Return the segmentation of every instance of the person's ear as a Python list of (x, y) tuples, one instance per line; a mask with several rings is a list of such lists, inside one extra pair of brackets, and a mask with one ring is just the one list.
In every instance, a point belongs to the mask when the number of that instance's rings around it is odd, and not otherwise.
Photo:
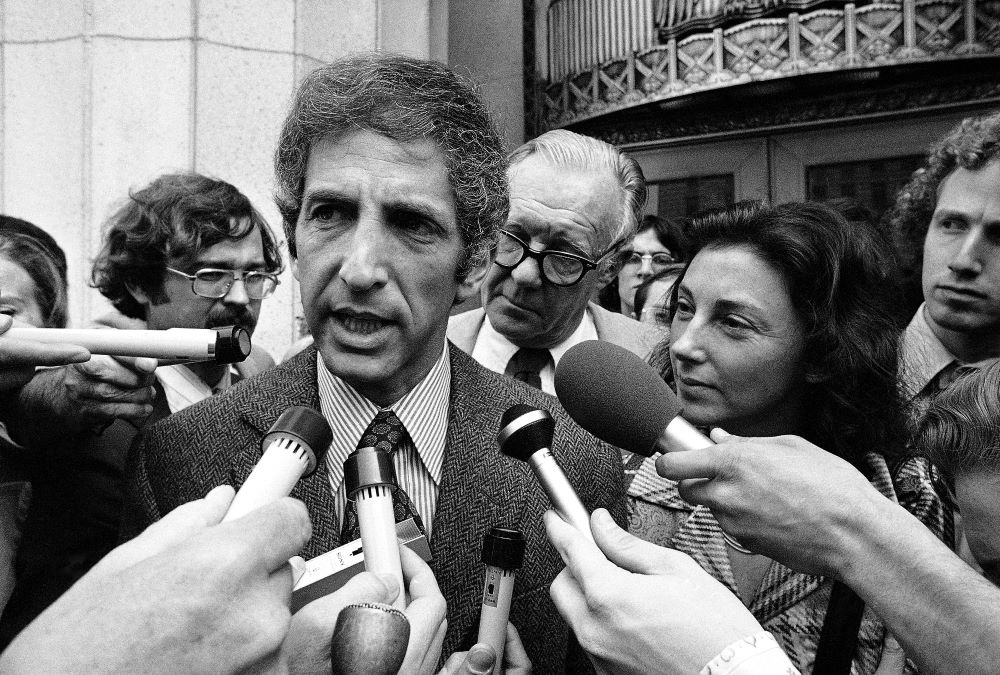
[(492, 256), (485, 256), (485, 260), (481, 263), (471, 268), (467, 273), (463, 280), (459, 281), (453, 305), (459, 305), (479, 293), (483, 282), (492, 264)]

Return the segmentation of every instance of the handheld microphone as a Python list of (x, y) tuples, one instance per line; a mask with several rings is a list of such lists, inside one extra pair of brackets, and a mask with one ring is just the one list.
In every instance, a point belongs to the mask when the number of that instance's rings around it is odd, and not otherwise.
[(409, 621), (403, 612), (394, 607), (378, 603), (357, 603), (346, 606), (339, 614), (330, 645), (332, 675), (397, 675), (406, 655), (410, 631)]
[(556, 422), (548, 412), (523, 404), (517, 404), (506, 411), (501, 419), (501, 427), (497, 439), (501, 452), (510, 457), (524, 461), (529, 464), (556, 511), (566, 522), (574, 526), (585, 536), (593, 541), (589, 523), (589, 515), (549, 448)]
[(695, 450), (715, 445), (712, 441), (681, 417), (682, 407), (673, 391), (654, 369), (634, 353), (605, 341), (585, 341), (570, 348), (560, 360), (555, 371), (555, 389), (560, 402), (577, 424), (595, 436), (615, 446), (643, 456), (652, 456), (660, 443), (669, 450)]
[(494, 527), (485, 535), (482, 552), (482, 561), (486, 566), (483, 596), (477, 642), (490, 645), (497, 655), (492, 674), (497, 675), (502, 672), (503, 656), (506, 638), (506, 632), (514, 586), (515, 572), (522, 566), (526, 545), (522, 533), (518, 530)]
[(390, 453), (386, 450), (365, 447), (354, 450), (344, 462), (344, 481), (348, 498), (356, 502), (358, 522), (364, 556), (365, 569), (370, 572), (383, 573), (396, 576), (400, 591), (393, 605), (399, 609), (405, 609), (405, 595), (392, 498), (392, 488), (398, 484)]
[(213, 329), (173, 328), (162, 330), (96, 329), (71, 329), (20, 327), (14, 326), (5, 333), (10, 337), (43, 343), (72, 344), (82, 346), (93, 354), (116, 356), (146, 357), (175, 362), (213, 362), (217, 364), (230, 364), (244, 361), (251, 352), (251, 341), (249, 332), (240, 326), (230, 326)]
[(332, 433), (328, 424), (321, 414), (311, 408), (296, 406), (285, 411), (272, 426), (262, 441), (263, 455), (236, 494), (222, 522), (234, 520), (260, 507), (289, 495), (300, 478), (313, 472), (330, 445)]

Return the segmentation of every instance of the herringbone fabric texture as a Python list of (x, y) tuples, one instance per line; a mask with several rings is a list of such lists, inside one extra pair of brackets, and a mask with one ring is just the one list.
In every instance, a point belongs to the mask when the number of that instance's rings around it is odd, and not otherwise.
[[(453, 345), (449, 348), (452, 380), (446, 450), (431, 543), (432, 568), (448, 608), (448, 626), (442, 653), (446, 655), (471, 647), (476, 640), (484, 570), (480, 557), (484, 534), (493, 526), (521, 529), (527, 544), (524, 564), (518, 572), (510, 618), (519, 631), (536, 674), (594, 672), (551, 600), (547, 589), (564, 564), (546, 537), (542, 517), (550, 503), (525, 463), (503, 456), (494, 442), (503, 412), (519, 402), (550, 411), (557, 422), (551, 449), (587, 508), (606, 507), (620, 524), (625, 523), (624, 490), (620, 451), (597, 440), (573, 423), (554, 397), (485, 369)], [(124, 536), (132, 537), (174, 507), (202, 496), (221, 483), (241, 486), (261, 455), (260, 441), (281, 412), (295, 404), (319, 409), (315, 350), (310, 348), (282, 365), (153, 426), (130, 455)], [(301, 480), (291, 494), (305, 503), (313, 524), (312, 537), (300, 554), (309, 559), (336, 547), (341, 539), (325, 461), (314, 474)]]
[[(357, 447), (381, 450), (393, 455), (402, 448), (409, 436), (405, 427), (393, 410), (380, 410), (363, 433)], [(404, 489), (398, 485), (394, 485), (390, 488), (393, 504), (394, 518), (397, 523), (412, 518), (422, 533), (426, 534), (422, 519), (412, 501)], [(341, 533), (341, 542), (357, 541), (361, 537), (360, 524), (358, 517), (356, 500), (349, 498), (346, 506)]]

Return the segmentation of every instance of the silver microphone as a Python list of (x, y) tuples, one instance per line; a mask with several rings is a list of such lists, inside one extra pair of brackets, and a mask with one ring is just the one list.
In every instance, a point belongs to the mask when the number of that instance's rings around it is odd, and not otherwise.
[(574, 526), (593, 542), (588, 513), (550, 450), (555, 423), (551, 415), (546, 411), (523, 404), (517, 404), (506, 411), (502, 417), (498, 440), (501, 452), (508, 456), (527, 462), (550, 500), (555, 511), (568, 523)]

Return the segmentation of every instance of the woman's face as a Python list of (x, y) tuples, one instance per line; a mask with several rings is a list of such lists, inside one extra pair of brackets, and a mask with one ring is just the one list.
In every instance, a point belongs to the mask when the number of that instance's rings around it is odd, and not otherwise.
[(799, 432), (801, 412), (800, 392), (804, 379), (804, 328), (793, 307), (785, 278), (748, 247), (731, 246), (723, 248), (705, 248), (695, 256), (680, 284), (676, 312), (670, 327), (670, 357), (685, 418), (698, 426), (717, 426), (739, 435), (771, 436)]
[(633, 256), (628, 256), (619, 273), (618, 278), (619, 297), (623, 311), (632, 312), (635, 293), (638, 286), (644, 281), (673, 261), (672, 253), (660, 243), (653, 228), (637, 233), (631, 243), (626, 249), (627, 253), (638, 254), (642, 259), (637, 263), (627, 260)]
[(37, 302), (37, 288), (31, 277), (26, 270), (6, 257), (0, 254), (0, 314), (9, 315), (18, 320), (36, 327), (44, 327), (43, 313)]

